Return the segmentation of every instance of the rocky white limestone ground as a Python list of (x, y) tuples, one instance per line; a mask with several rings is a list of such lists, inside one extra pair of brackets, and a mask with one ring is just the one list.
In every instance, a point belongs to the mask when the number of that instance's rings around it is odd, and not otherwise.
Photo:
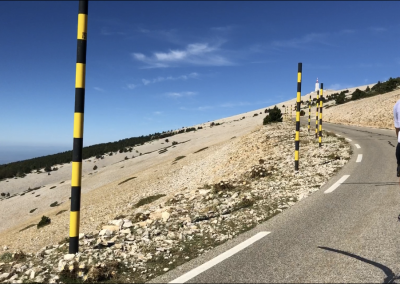
[[(208, 148), (204, 149), (195, 155), (202, 155), (185, 163), (185, 158), (174, 161), (162, 180), (148, 184), (142, 188), (149, 194), (139, 199), (130, 195), (121, 196), (125, 203), (114, 210), (114, 219), (103, 219), (103, 224), (95, 230), (81, 232), (80, 237), (80, 253), (69, 256), (67, 238), (58, 243), (50, 242), (37, 252), (25, 253), (19, 250), (11, 250), (5, 246), (0, 257), (0, 281), (7, 283), (39, 282), (64, 283), (71, 281), (84, 281), (91, 282), (111, 279), (116, 282), (142, 282), (147, 281), (207, 251), (285, 210), (318, 189), (346, 163), (350, 157), (351, 151), (350, 146), (345, 140), (326, 133), (323, 138), (323, 147), (319, 148), (312, 132), (309, 136), (305, 128), (301, 128), (300, 159), (300, 170), (297, 174), (294, 170), (294, 124), (289, 122), (257, 127), (250, 133), (241, 137), (231, 139), (207, 154)], [(136, 178), (125, 181), (120, 187), (127, 189), (136, 184)], [(51, 228), (51, 224), (39, 230)], [(37, 230), (35, 227), (26, 230)]]

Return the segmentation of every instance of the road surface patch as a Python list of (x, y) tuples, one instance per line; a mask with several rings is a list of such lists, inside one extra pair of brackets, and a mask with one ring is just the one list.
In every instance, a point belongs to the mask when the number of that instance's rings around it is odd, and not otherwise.
[(330, 193), (332, 192), (342, 184), (350, 175), (345, 175), (341, 178), (334, 184), (328, 189), (323, 193)]
[(232, 248), (216, 257), (196, 268), (195, 268), (181, 276), (168, 283), (184, 283), (212, 267), (242, 250), (264, 237), (270, 233), (264, 231), (258, 233), (252, 237)]

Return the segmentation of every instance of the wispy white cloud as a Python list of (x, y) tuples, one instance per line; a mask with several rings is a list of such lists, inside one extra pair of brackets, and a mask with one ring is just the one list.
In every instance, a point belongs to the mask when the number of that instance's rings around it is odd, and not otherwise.
[(197, 111), (203, 111), (215, 108), (214, 106), (198, 106), (200, 107), (191, 108), (183, 107), (178, 108), (182, 110)]
[(128, 84), (126, 85), (128, 89), (132, 90), (136, 88), (138, 86), (134, 84)]
[(387, 29), (382, 27), (370, 27), (369, 30), (373, 32), (383, 32), (387, 31)]
[(104, 92), (104, 89), (103, 89), (99, 87), (94, 87), (95, 90), (102, 92)]
[(296, 38), (284, 40), (275, 40), (271, 42), (270, 46), (274, 48), (303, 48), (305, 44), (314, 43), (316, 42), (319, 43), (327, 44), (325, 40), (326, 39), (328, 34), (326, 33), (311, 33), (298, 38)]
[(224, 103), (218, 106), (225, 108), (235, 107), (240, 106), (247, 106), (252, 104), (248, 102), (239, 102), (235, 103), (227, 102), (229, 103)]
[(210, 31), (221, 32), (225, 32), (230, 31), (235, 27), (231, 25), (226, 25), (228, 26), (222, 26), (209, 28), (212, 30)]
[(193, 96), (197, 94), (196, 92), (192, 92), (188, 91), (190, 92), (171, 92), (164, 94), (168, 97), (173, 98), (177, 98), (184, 97)]
[(102, 36), (103, 34), (104, 36), (119, 35), (126, 35), (126, 33), (125, 32), (117, 31), (113, 31), (108, 27), (102, 27), (100, 32)]
[(210, 45), (209, 43), (195, 43), (187, 45), (184, 50), (170, 50), (167, 52), (154, 52), (151, 56), (147, 56), (141, 53), (133, 53), (132, 56), (135, 60), (140, 61), (146, 64), (145, 68), (157, 68), (174, 67), (182, 65), (191, 65), (214, 66), (221, 66), (234, 65), (231, 61), (222, 55), (220, 53), (220, 46), (223, 42), (220, 42), (214, 45)]
[(352, 29), (344, 29), (340, 31), (339, 30), (339, 34), (353, 34), (357, 31), (356, 30)]
[(160, 76), (156, 78), (150, 80), (146, 79), (142, 79), (143, 84), (146, 85), (157, 83), (165, 81), (185, 80), (189, 79), (198, 78), (199, 74), (195, 72), (193, 72), (191, 73), (186, 75), (182, 75), (174, 77), (173, 76), (163, 77)]
[(153, 114), (156, 115), (160, 115), (163, 113), (160, 111), (154, 111)]

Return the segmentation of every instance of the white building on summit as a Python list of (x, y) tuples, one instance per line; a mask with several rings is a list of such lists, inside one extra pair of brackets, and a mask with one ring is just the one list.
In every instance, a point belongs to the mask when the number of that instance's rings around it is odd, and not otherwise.
[(315, 86), (315, 92), (319, 91), (319, 87), (318, 78), (317, 78)]

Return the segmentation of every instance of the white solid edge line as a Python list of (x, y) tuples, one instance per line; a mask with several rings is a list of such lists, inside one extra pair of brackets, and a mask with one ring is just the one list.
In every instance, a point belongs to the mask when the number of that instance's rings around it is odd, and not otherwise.
[(341, 178), (334, 184), (328, 189), (323, 193), (331, 193), (333, 191), (343, 183), (350, 175), (345, 175)]
[(359, 144), (355, 144), (355, 145), (359, 150), (361, 148)]
[(242, 250), (269, 234), (271, 232), (267, 232), (263, 231), (265, 232), (260, 232), (243, 242), (223, 253), (207, 262), (196, 268), (195, 268), (179, 277), (168, 283), (183, 283), (191, 279), (212, 267)]
[(362, 160), (362, 154), (358, 154), (358, 156), (356, 162), (361, 162)]

